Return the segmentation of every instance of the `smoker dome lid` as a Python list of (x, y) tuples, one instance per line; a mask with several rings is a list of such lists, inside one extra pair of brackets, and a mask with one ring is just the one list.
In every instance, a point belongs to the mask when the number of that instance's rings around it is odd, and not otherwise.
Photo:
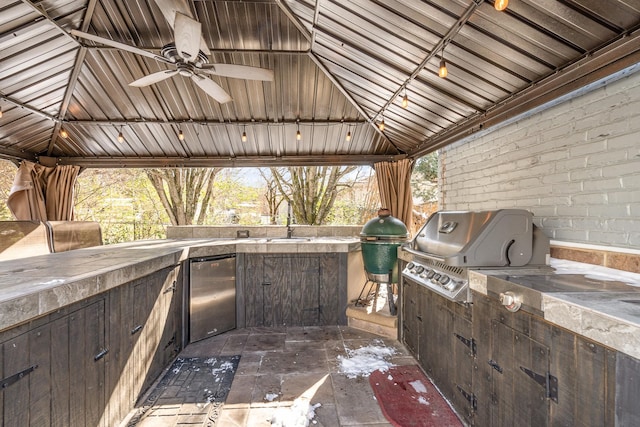
[(387, 238), (391, 237), (408, 239), (409, 233), (404, 223), (391, 215), (389, 209), (383, 208), (378, 211), (378, 217), (370, 220), (363, 227), (360, 234), (361, 237), (380, 237)]

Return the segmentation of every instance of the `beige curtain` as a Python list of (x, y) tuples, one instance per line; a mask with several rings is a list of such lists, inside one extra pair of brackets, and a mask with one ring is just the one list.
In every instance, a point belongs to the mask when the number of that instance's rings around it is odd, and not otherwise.
[(7, 205), (14, 216), (18, 220), (62, 221), (67, 220), (73, 220), (74, 216), (73, 207), (73, 194), (75, 182), (81, 167), (71, 165), (50, 167), (26, 161), (22, 161), (19, 167), (7, 200)]
[(390, 209), (391, 215), (399, 219), (410, 229), (412, 224), (413, 218), (412, 210), (413, 206), (412, 195), (410, 181), (414, 163), (412, 159), (404, 159), (396, 162), (383, 162), (375, 163), (374, 166), (376, 173), (382, 208), (383, 207)]

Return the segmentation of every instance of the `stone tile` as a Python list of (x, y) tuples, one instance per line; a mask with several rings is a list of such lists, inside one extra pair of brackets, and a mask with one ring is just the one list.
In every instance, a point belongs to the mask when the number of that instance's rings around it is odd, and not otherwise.
[(271, 427), (271, 420), (275, 411), (279, 408), (276, 407), (269, 408), (251, 408), (248, 414), (246, 426), (249, 427)]
[(233, 335), (228, 338), (225, 343), (224, 346), (220, 352), (221, 355), (241, 355), (246, 345), (247, 340), (249, 336), (247, 333), (242, 335), (238, 334), (239, 335)]
[(223, 409), (217, 422), (216, 427), (248, 427), (247, 420), (248, 420), (249, 408), (238, 409), (234, 408), (229, 408), (225, 405)]
[(261, 352), (252, 352), (248, 353), (244, 353), (241, 357), (238, 368), (235, 375), (254, 375), (258, 373), (260, 367), (265, 353)]
[(286, 333), (277, 333), (273, 334), (253, 334), (248, 336), (244, 351), (262, 351), (266, 352), (273, 351), (278, 351), (284, 349)]
[(331, 427), (340, 426), (339, 422), (337, 410), (335, 404), (321, 404), (323, 405), (314, 409), (315, 415), (313, 421), (309, 424), (315, 427)]
[(256, 382), (257, 376), (252, 375), (240, 376), (236, 375), (233, 382), (229, 393), (225, 402), (225, 406), (230, 405), (235, 408), (251, 406), (251, 397), (256, 386)]
[(335, 403), (333, 393), (333, 389), (331, 380), (328, 373), (297, 373), (297, 374), (283, 375), (282, 380), (280, 402), (292, 402), (297, 398), (304, 396), (310, 399), (311, 404), (333, 405)]
[(331, 374), (338, 416), (339, 418), (339, 425), (362, 425), (372, 423), (386, 423), (387, 421), (382, 412), (375, 398), (367, 377), (359, 377), (351, 379), (341, 374)]
[[(251, 408), (255, 407), (278, 406), (281, 394), (282, 375), (257, 375), (255, 386), (251, 398)], [(276, 397), (270, 400), (267, 397), (271, 395), (276, 395)]]

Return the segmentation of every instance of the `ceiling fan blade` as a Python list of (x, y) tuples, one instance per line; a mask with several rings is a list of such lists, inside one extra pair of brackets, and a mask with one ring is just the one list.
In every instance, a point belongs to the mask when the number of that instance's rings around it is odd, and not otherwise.
[(230, 64), (205, 64), (199, 69), (205, 72), (211, 74), (227, 77), (252, 80), (270, 81), (274, 81), (274, 74), (273, 70), (256, 67)]
[(164, 57), (142, 49), (122, 43), (98, 36), (76, 30), (71, 30), (70, 33), (74, 36), (99, 43), (136, 54), (150, 58), (165, 63), (172, 63)]
[(179, 70), (165, 70), (167, 71), (162, 71), (151, 74), (134, 81), (128, 84), (131, 86), (138, 87), (144, 87), (162, 81), (171, 77), (179, 73)]
[(202, 26), (199, 22), (181, 13), (176, 13), (174, 35), (176, 48), (182, 57), (189, 61), (194, 61), (198, 56), (200, 49), (200, 39)]
[(232, 100), (232, 99), (222, 87), (208, 78), (195, 74), (191, 76), (191, 77), (194, 82), (204, 91), (210, 96), (220, 103), (226, 103)]
[[(195, 19), (186, 0), (155, 0), (156, 3), (167, 21), (175, 32), (176, 26), (175, 21), (177, 17), (177, 14), (181, 14), (190, 18)], [(200, 48), (208, 57), (211, 53), (203, 37), (199, 33), (200, 41)]]

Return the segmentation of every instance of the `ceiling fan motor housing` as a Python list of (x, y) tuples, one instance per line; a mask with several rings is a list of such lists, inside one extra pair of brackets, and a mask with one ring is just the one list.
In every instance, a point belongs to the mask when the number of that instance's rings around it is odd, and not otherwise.
[[(183, 57), (179, 53), (176, 47), (175, 43), (169, 43), (161, 48), (161, 55), (166, 58), (173, 63), (187, 63)], [(189, 62), (198, 68), (205, 64), (210, 63), (205, 53), (200, 49), (197, 59), (195, 61)]]

